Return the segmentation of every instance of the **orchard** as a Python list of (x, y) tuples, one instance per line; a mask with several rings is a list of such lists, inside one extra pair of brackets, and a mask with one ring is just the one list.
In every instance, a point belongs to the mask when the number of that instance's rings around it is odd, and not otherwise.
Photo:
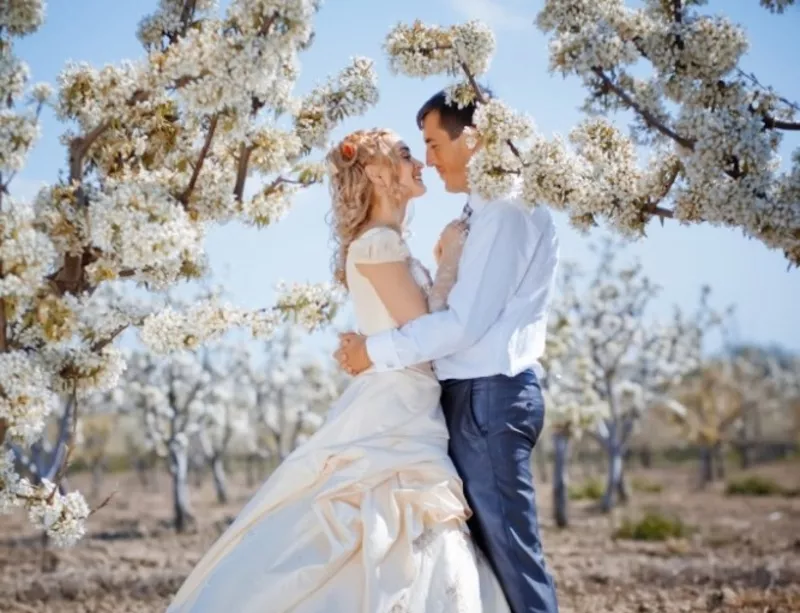
[[(564, 256), (549, 323), (543, 384), (548, 410), (534, 465), (545, 546), (567, 611), (590, 611), (598, 601), (616, 611), (701, 610), (778, 611), (799, 607), (797, 551), (800, 433), (800, 357), (790, 350), (731, 341), (736, 310), (716, 298), (714, 278), (697, 290), (696, 309), (675, 307), (670, 317), (652, 315), (657, 304), (672, 301), (625, 245), (647, 241), (652, 225), (728, 227), (780, 254), (791, 284), (800, 261), (800, 147), (785, 161), (779, 153), (800, 129), (799, 106), (744, 67), (749, 29), (724, 16), (725, 4), (693, 0), (541, 0), (533, 27), (547, 38), (550, 73), (581, 83), (580, 119), (564, 137), (550, 136), (527, 114), (488, 90), (498, 39), (492, 28), (477, 19), (446, 26), (407, 20), (371, 33), (385, 57), (356, 57), (318, 85), (300, 92), (301, 59), (314, 52), (322, 2), (306, 0), (163, 0), (137, 24), (138, 56), (102, 67), (68, 61), (54, 83), (38, 83), (17, 50), (21, 40), (35, 37), (47, 18), (45, 0), (0, 0), (0, 569), (0, 610), (93, 610), (151, 611), (164, 606), (192, 565), (274, 468), (324, 424), (327, 409), (350, 381), (333, 363), (308, 350), (309, 335), (330, 327), (347, 297), (342, 286), (289, 280), (277, 286), (274, 302), (254, 309), (231, 304), (216, 290), (178, 299), (176, 290), (215, 279), (205, 240), (213, 229), (232, 223), (265, 230), (280, 223), (303, 192), (326, 184), (325, 153), (337, 129), (354, 126), (381, 103), (378, 65), (396, 79), (446, 80), (453, 105), (478, 102), (468, 180), (473, 191), (490, 200), (515, 193), (532, 206), (548, 206), (593, 246), (591, 263)], [(40, 137), (46, 108), (58, 119), (64, 164), (33, 197), (19, 196), (16, 186)], [(794, 0), (761, 0), (763, 14), (786, 20), (798, 17)], [(608, 569), (606, 559), (645, 569), (632, 574)], [(718, 555), (717, 571), (697, 562)], [(772, 564), (766, 551), (784, 552)], [(101, 559), (113, 560), (105, 577)]]

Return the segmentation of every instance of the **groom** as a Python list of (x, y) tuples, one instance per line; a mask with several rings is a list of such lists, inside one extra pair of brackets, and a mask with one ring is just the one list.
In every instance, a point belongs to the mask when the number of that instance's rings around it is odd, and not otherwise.
[(343, 368), (353, 375), (373, 366), (378, 370), (394, 370), (432, 360), (442, 387), (442, 406), (450, 434), (449, 452), (464, 482), (466, 496), (474, 514), (470, 521), (471, 532), (493, 567), (514, 613), (557, 613), (558, 607), (552, 579), (547, 571), (539, 535), (530, 457), (544, 422), (544, 405), (539, 379), (542, 373), (538, 361), (544, 350), (548, 310), (558, 259), (558, 243), (547, 207), (529, 207), (514, 198), (488, 202), (468, 189), (467, 165), (473, 153), (463, 129), (473, 126), (474, 104), (460, 109), (447, 103), (445, 92), (439, 92), (424, 104), (417, 114), (417, 123), (424, 133), (427, 165), (435, 167), (449, 192), (470, 194), (462, 216), (469, 230), (459, 265), (458, 280), (450, 293), (447, 309), (418, 318), (399, 329), (366, 337), (351, 333), (342, 335), (336, 357)]

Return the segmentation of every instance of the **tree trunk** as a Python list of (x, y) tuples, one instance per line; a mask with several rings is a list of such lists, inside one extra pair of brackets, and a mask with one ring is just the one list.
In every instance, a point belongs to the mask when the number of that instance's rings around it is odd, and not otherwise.
[(712, 447), (705, 445), (701, 448), (701, 464), (700, 487), (703, 488), (715, 480), (715, 476), (716, 472), (714, 468), (714, 455)]
[(92, 464), (91, 471), (92, 479), (91, 492), (90, 496), (92, 500), (97, 500), (99, 497), (101, 492), (103, 479), (105, 471), (105, 461), (96, 461)]
[(223, 460), (221, 454), (216, 454), (209, 460), (218, 504), (224, 504), (228, 502), (227, 483)]
[(188, 457), (185, 449), (181, 448), (180, 449), (170, 448), (170, 471), (172, 478), (174, 523), (176, 531), (183, 532), (193, 520), (189, 499), (188, 476)]
[(627, 485), (626, 477), (624, 468), (624, 461), (623, 466), (619, 478), (617, 482), (617, 494), (619, 503), (625, 505), (629, 500), (629, 491)]
[(715, 465), (716, 472), (715, 473), (715, 478), (719, 480), (725, 480), (725, 475), (724, 452), (722, 444), (718, 442), (715, 445), (713, 450)]
[(600, 508), (603, 512), (610, 512), (617, 502), (621, 498), (620, 494), (627, 496), (623, 480), (623, 446), (617, 442), (613, 438), (607, 442), (608, 466), (607, 483), (604, 495), (601, 501)]
[(194, 487), (198, 489), (202, 487), (205, 475), (205, 463), (193, 456), (191, 460), (190, 459), (188, 465), (189, 473), (192, 475)]
[(563, 528), (568, 526), (568, 486), (567, 465), (569, 442), (569, 437), (565, 434), (557, 432), (553, 434), (554, 452), (553, 483), (553, 494), (554, 516), (555, 522), (558, 527)]
[(736, 448), (738, 452), (740, 469), (746, 470), (752, 467), (752, 446), (748, 440), (744, 440), (737, 443)]
[(643, 469), (648, 469), (652, 468), (652, 450), (649, 445), (644, 445), (639, 452), (639, 458)]
[(538, 478), (541, 483), (547, 483), (548, 479), (548, 470), (547, 453), (544, 445), (534, 445), (534, 461)]
[(257, 474), (256, 476), (258, 458), (256, 454), (248, 454), (245, 460), (246, 482), (247, 487), (253, 487), (257, 481)]
[(147, 463), (144, 457), (140, 456), (134, 460), (134, 468), (142, 488), (148, 490), (150, 489), (150, 481)]

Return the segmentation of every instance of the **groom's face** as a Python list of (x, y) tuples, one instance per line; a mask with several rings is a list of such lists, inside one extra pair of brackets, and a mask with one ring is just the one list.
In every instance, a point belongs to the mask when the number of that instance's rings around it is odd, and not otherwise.
[(439, 111), (433, 110), (425, 116), (422, 127), (424, 140), (426, 145), (426, 164), (436, 169), (448, 192), (455, 193), (468, 193), (467, 166), (472, 153), (467, 144), (467, 139), (463, 133), (454, 139), (441, 125)]

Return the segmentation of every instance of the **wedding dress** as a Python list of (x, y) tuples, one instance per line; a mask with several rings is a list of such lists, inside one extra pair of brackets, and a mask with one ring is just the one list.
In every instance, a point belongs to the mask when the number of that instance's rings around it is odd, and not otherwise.
[[(448, 434), (439, 405), (440, 387), (428, 365), (383, 374), (367, 371), (356, 377), (331, 409), (322, 428), (283, 462), (196, 566), (177, 594), (167, 613), (507, 613), (509, 609), (492, 570), (470, 541), (466, 523), (469, 513), (458, 475), (447, 454)], [(397, 326), (367, 279), (358, 272), (355, 263), (407, 260), (411, 257), (401, 237), (390, 228), (374, 228), (350, 245), (346, 268), (349, 289), (360, 331), (368, 335)], [(420, 286), (431, 292), (430, 275), (412, 258), (412, 271)]]

